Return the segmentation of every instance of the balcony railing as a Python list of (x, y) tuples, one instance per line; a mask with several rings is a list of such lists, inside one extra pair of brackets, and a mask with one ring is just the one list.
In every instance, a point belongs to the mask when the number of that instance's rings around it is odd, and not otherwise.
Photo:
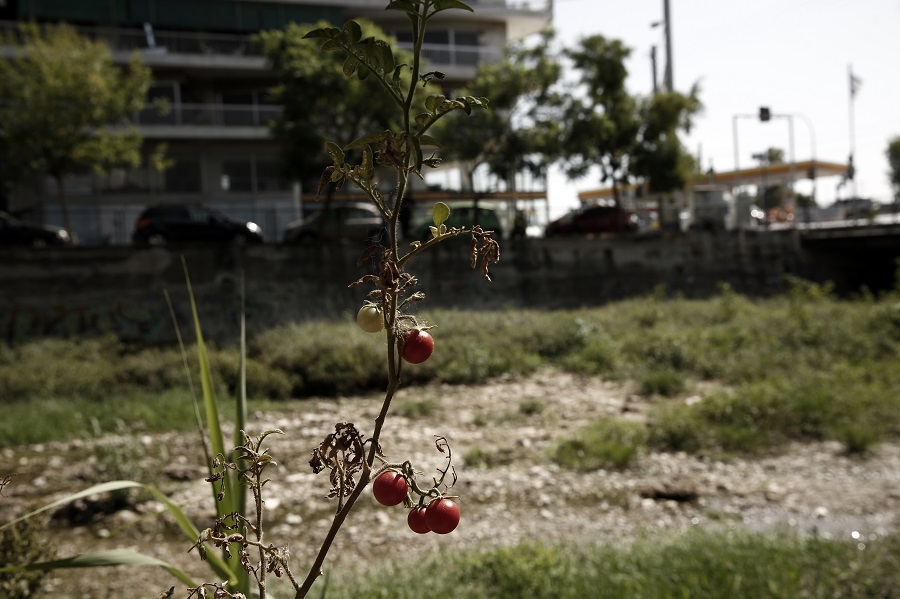
[(177, 103), (169, 106), (167, 111), (161, 112), (156, 105), (149, 104), (135, 116), (135, 124), (146, 126), (172, 126), (185, 125), (192, 126), (231, 127), (264, 126), (280, 117), (283, 109), (279, 106), (268, 105), (194, 104)]
[[(252, 41), (250, 36), (244, 35), (158, 31), (150, 28), (144, 29), (101, 27), (77, 27), (78, 32), (94, 40), (106, 42), (113, 51), (130, 52), (134, 50), (149, 52), (197, 55), (216, 55), (262, 57), (261, 51)], [(15, 32), (19, 24), (9, 21), (0, 21), (0, 33)]]
[[(422, 57), (432, 66), (449, 66), (474, 67), (484, 63), (498, 63), (502, 56), (501, 48), (485, 46), (449, 45), (445, 44), (422, 44)], [(412, 44), (401, 42), (397, 45), (406, 50), (412, 50)]]

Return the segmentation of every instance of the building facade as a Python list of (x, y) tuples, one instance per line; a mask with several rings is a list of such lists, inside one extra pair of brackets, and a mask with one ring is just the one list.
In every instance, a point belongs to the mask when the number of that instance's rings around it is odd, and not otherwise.
[[(367, 18), (377, 23), (402, 46), (411, 45), (405, 14), (385, 10), (386, 0), (329, 1), (295, 0), (0, 0), (0, 27), (15, 27), (17, 22), (70, 23), (85, 35), (107, 42), (117, 62), (126, 65), (133, 51), (140, 51), (144, 64), (152, 69), (154, 81), (148, 93), (147, 106), (135, 119), (149, 155), (157, 144), (165, 143), (172, 167), (162, 173), (145, 168), (116, 169), (103, 177), (88, 173), (68, 178), (65, 183), (75, 235), (85, 244), (128, 244), (136, 218), (146, 205), (163, 201), (204, 203), (234, 218), (254, 221), (262, 227), (267, 242), (278, 242), (287, 223), (298, 217), (303, 188), (282, 177), (280, 148), (271, 135), (268, 122), (279, 117), (280, 109), (267, 92), (275, 81), (267, 62), (251, 42), (258, 31), (282, 28), (289, 22), (312, 23), (324, 20), (338, 26), (349, 18)], [(552, 0), (469, 0), (476, 12), (446, 11), (432, 21), (423, 53), (431, 68), (445, 72), (444, 86), (453, 91), (473, 78), (480, 63), (499, 61), (506, 42), (533, 34), (552, 22)], [(8, 200), (8, 210), (33, 220), (59, 225), (62, 219), (50, 178), (16, 190)], [(170, 108), (164, 115), (153, 107), (164, 98)]]

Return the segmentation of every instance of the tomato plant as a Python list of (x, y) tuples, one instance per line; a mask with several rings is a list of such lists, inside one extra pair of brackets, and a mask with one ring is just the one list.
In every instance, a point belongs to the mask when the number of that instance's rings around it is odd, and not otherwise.
[(403, 475), (395, 470), (386, 470), (377, 476), (373, 484), (373, 493), (377, 501), (382, 504), (388, 506), (394, 506), (400, 504), (407, 497), (408, 489), (408, 485), (406, 480)]
[(425, 520), (431, 530), (438, 534), (447, 534), (453, 531), (459, 523), (460, 517), (460, 512), (456, 503), (449, 499), (445, 498), (440, 498), (430, 502), (426, 509), (425, 516)]
[(407, 518), (407, 522), (410, 529), (417, 534), (425, 534), (432, 531), (427, 522), (426, 513), (426, 507), (416, 507), (409, 511)]
[(431, 335), (427, 331), (420, 329), (411, 329), (404, 334), (403, 339), (403, 347), (402, 358), (406, 361), (412, 364), (419, 364), (427, 360), (431, 355), (434, 349), (434, 341)]
[(370, 304), (366, 304), (359, 309), (356, 319), (358, 325), (363, 331), (371, 333), (377, 333), (384, 329), (384, 321), (382, 311), (376, 306)]

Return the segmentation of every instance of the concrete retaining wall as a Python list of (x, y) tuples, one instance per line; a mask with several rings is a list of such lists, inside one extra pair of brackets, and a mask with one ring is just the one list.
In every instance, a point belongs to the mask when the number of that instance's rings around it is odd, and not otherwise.
[[(241, 272), (246, 280), (246, 312), (251, 333), (282, 322), (354, 313), (371, 287), (348, 288), (348, 284), (371, 271), (374, 265), (356, 266), (360, 247), (338, 243), (313, 249), (272, 245), (222, 248), (150, 249), (119, 247), (18, 250), (0, 252), (0, 334), (9, 343), (40, 336), (64, 336), (113, 333), (127, 340), (167, 342), (175, 339), (164, 291), (169, 293), (179, 321), (190, 327), (190, 312), (181, 257), (188, 266), (206, 336), (233, 340), (239, 319)], [(468, 239), (450, 240), (410, 264), (431, 307), (456, 307), (481, 309), (536, 308), (572, 308), (592, 306), (650, 292), (659, 285), (693, 298), (715, 293), (718, 282), (729, 282), (738, 292), (763, 296), (783, 289), (783, 273), (811, 276), (811, 263), (793, 231), (770, 231), (617, 239), (532, 239), (502, 242), (501, 262), (491, 267), (492, 284), (483, 281), (479, 272), (470, 269)]]

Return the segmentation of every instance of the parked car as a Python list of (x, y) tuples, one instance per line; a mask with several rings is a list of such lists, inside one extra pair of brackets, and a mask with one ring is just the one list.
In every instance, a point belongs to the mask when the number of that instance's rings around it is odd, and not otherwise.
[[(493, 238), (498, 239), (503, 239), (503, 228), (499, 214), (493, 206), (485, 203), (479, 203), (476, 214), (475, 203), (470, 201), (448, 202), (450, 210), (449, 219), (444, 223), (448, 229), (455, 228), (471, 227), (479, 224), (484, 231), (494, 231)], [(416, 225), (413, 230), (417, 233), (419, 239), (424, 241), (431, 238), (430, 226), (434, 225), (430, 209), (427, 218)]]
[(310, 244), (318, 240), (336, 240), (343, 239), (363, 241), (377, 241), (382, 238), (385, 228), (385, 221), (377, 208), (366, 202), (334, 202), (327, 206), (321, 205), (313, 205), (310, 215), (288, 224), (283, 235), (284, 242), (288, 244)]
[(74, 244), (74, 240), (65, 229), (54, 226), (29, 223), (15, 218), (5, 212), (0, 212), (0, 247), (33, 247), (62, 246)]
[(548, 224), (545, 230), (545, 237), (585, 234), (613, 233), (623, 231), (633, 232), (641, 229), (641, 219), (635, 212), (613, 206), (597, 205), (590, 205), (581, 207)]
[(136, 245), (164, 245), (172, 243), (261, 243), (263, 239), (261, 227), (252, 222), (235, 220), (215, 210), (199, 204), (156, 204), (146, 208), (137, 219), (132, 239)]

